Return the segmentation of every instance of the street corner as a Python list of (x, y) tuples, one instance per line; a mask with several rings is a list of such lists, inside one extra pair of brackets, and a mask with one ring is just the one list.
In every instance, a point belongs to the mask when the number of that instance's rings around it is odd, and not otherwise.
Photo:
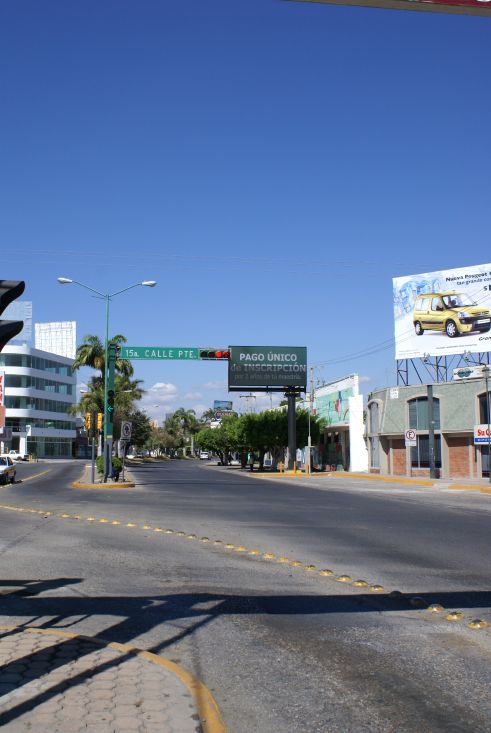
[(137, 649), (129, 645), (103, 641), (54, 628), (2, 626), (0, 642), (0, 688), (2, 692), (0, 707), (0, 725), (5, 732), (54, 731), (73, 733), (89, 730), (151, 732), (159, 725), (162, 729), (184, 733), (195, 733), (198, 720), (204, 733), (228, 733), (220, 712), (210, 691), (194, 676), (176, 664), (158, 655)]

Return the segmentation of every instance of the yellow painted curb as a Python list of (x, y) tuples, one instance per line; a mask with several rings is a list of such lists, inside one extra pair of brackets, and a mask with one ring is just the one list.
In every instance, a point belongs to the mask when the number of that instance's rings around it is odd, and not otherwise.
[(116, 489), (135, 488), (135, 482), (104, 483), (86, 483), (78, 481), (71, 482), (71, 487), (77, 489)]
[(373, 474), (342, 472), (318, 472), (310, 474), (300, 473), (261, 473), (251, 474), (257, 477), (278, 478), (286, 477), (307, 478), (319, 478), (323, 477), (357, 479), (365, 479), (371, 481), (378, 481), (390, 483), (398, 483), (406, 485), (413, 485), (429, 487), (436, 486), (435, 482), (428, 480), (412, 478), (405, 478), (394, 476), (389, 476)]
[(163, 657), (147, 651), (141, 650), (130, 645), (107, 641), (101, 638), (96, 638), (63, 630), (32, 627), (6, 626), (0, 626), (0, 631), (15, 631), (38, 634), (58, 636), (68, 639), (79, 639), (91, 642), (95, 645), (112, 649), (128, 654), (134, 654), (173, 673), (188, 689), (192, 696), (196, 706), (204, 733), (228, 733), (227, 729), (222, 717), (218, 706), (211, 692), (198, 678), (175, 663)]

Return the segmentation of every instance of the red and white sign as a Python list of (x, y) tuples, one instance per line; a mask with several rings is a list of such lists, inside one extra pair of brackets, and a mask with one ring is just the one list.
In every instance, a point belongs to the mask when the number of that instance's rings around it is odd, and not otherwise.
[(329, 4), (361, 6), (394, 9), (454, 13), (461, 14), (478, 15), (491, 18), (491, 0), (302, 0), (308, 2), (317, 2)]
[(474, 444), (487, 444), (491, 441), (491, 437), (486, 424), (481, 425), (474, 426)]
[(408, 447), (413, 447), (417, 445), (417, 438), (416, 431), (413, 429), (409, 429), (405, 431), (405, 446)]

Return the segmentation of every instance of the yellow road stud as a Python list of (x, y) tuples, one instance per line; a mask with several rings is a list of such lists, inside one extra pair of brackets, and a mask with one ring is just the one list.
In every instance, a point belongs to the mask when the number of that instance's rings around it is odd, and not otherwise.
[(428, 612), (433, 613), (440, 613), (444, 611), (445, 610), (443, 606), (439, 604), (431, 604), (427, 609)]
[(485, 620), (481, 619), (474, 619), (467, 624), (468, 628), (475, 630), (485, 628), (489, 625), (488, 624)]
[(320, 571), (319, 570), (319, 575), (325, 577), (331, 576), (334, 574), (332, 570), (328, 569), (324, 569)]
[(316, 566), (311, 564), (309, 565), (305, 565), (304, 568), (307, 572), (312, 572), (316, 570)]
[(385, 591), (384, 587), (381, 585), (375, 584), (369, 587), (369, 591), (375, 593), (380, 593)]
[(353, 586), (358, 587), (366, 587), (368, 586), (368, 582), (364, 580), (360, 579), (353, 581)]
[(348, 575), (341, 575), (336, 578), (337, 583), (338, 582), (345, 583), (350, 583), (352, 582), (352, 578)]
[(461, 620), (465, 617), (464, 616), (463, 612), (459, 611), (452, 611), (447, 614), (446, 619), (453, 622)]

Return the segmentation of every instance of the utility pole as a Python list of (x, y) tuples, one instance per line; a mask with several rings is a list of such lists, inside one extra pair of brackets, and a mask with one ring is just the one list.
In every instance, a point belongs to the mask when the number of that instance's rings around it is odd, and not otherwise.
[(428, 424), (429, 436), (429, 456), (430, 478), (437, 478), (437, 473), (435, 463), (435, 444), (434, 421), (433, 385), (427, 385)]

